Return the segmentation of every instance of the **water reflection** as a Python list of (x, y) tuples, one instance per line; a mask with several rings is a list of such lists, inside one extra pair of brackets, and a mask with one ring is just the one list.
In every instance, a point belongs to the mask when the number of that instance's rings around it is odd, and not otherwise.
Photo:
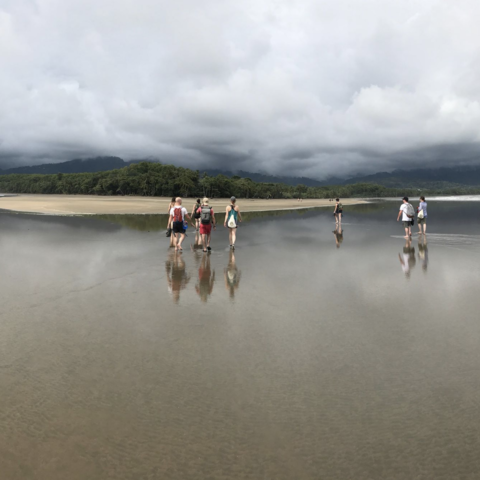
[(201, 237), (199, 230), (196, 230), (195, 233), (194, 242), (191, 246), (191, 249), (195, 251), (196, 250), (203, 250), (202, 238)]
[(197, 294), (199, 295), (202, 302), (206, 302), (212, 293), (215, 281), (215, 270), (211, 268), (211, 255), (207, 253), (203, 253), (200, 265), (198, 272), (198, 280), (195, 287)]
[(167, 281), (168, 283), (168, 290), (172, 297), (175, 304), (179, 302), (181, 290), (185, 289), (190, 280), (190, 276), (187, 272), (185, 262), (181, 253), (173, 252), (169, 252), (167, 259), (165, 263)]
[(410, 278), (411, 271), (416, 265), (415, 249), (412, 245), (412, 241), (409, 237), (405, 242), (405, 246), (403, 248), (403, 253), (398, 255), (402, 269), (406, 277)]
[(341, 224), (339, 224), (339, 226), (333, 231), (335, 239), (336, 248), (340, 248), (341, 244), (343, 241), (343, 230)]
[(419, 235), (418, 242), (418, 257), (420, 261), (422, 266), (422, 270), (426, 273), (427, 271), (429, 259), (428, 256), (428, 248), (426, 235), (421, 237)]
[(230, 299), (234, 299), (236, 290), (238, 290), (241, 277), (241, 272), (238, 268), (236, 263), (236, 259), (234, 250), (230, 250), (228, 266), (224, 270), (225, 285), (226, 289), (229, 293)]

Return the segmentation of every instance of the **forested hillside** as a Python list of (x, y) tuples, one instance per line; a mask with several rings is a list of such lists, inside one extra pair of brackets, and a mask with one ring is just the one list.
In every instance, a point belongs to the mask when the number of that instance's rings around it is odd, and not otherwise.
[[(119, 169), (102, 172), (45, 175), (37, 174), (33, 175), (23, 174), (0, 175), (0, 193), (57, 194), (135, 195), (150, 196), (208, 196), (214, 198), (235, 196), (239, 198), (332, 198), (337, 196), (345, 198), (352, 197), (374, 197), (418, 195), (419, 189), (403, 188), (388, 188), (378, 185), (367, 183), (348, 185), (309, 187), (302, 185), (292, 186), (279, 183), (257, 183), (248, 178), (235, 176), (231, 178), (221, 175), (213, 177), (189, 169), (156, 163), (143, 162)], [(480, 193), (480, 189), (457, 187), (459, 188), (432, 190), (421, 190), (425, 194), (465, 194)]]

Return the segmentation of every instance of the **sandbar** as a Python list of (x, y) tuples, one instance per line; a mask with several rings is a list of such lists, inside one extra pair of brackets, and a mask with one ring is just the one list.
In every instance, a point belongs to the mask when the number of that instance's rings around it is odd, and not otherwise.
[[(171, 199), (166, 197), (116, 196), (60, 195), (31, 195), (23, 194), (21, 195), (0, 197), (0, 209), (17, 212), (53, 215), (85, 215), (108, 214), (166, 214)], [(242, 211), (246, 212), (263, 211), (288, 210), (331, 206), (333, 210), (335, 202), (325, 199), (305, 199), (300, 202), (296, 199), (238, 199), (237, 203)], [(211, 199), (210, 204), (216, 211), (224, 211), (225, 207), (230, 204), (230, 199)], [(364, 199), (350, 198), (341, 200), (343, 204), (348, 205), (368, 202)], [(195, 202), (195, 198), (183, 198), (183, 204), (190, 213)]]

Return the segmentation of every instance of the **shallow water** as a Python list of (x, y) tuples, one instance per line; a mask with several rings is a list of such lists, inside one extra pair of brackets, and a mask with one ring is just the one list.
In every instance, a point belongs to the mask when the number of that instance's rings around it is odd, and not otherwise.
[(251, 216), (239, 229), (236, 252), (230, 253), (225, 230), (215, 232), (210, 255), (190, 247), (195, 239), (191, 231), (180, 256), (169, 250), (162, 217), (132, 217), (74, 218), (0, 214), (2, 273), (0, 280), (0, 453), (1, 479), (69, 480), (140, 479), (477, 479), (480, 472), (480, 355), (479, 288), (480, 272), (480, 204), (430, 202), (427, 242), (403, 239), (402, 226), (395, 221), (399, 204), (387, 202), (345, 208), (342, 235), (334, 234), (333, 217), (325, 210)]

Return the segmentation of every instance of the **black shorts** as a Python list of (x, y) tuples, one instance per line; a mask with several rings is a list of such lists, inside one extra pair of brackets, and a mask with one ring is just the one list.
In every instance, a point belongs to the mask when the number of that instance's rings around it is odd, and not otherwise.
[(184, 226), (183, 222), (173, 222), (172, 227), (173, 234), (174, 233), (179, 233), (184, 234), (185, 232)]

